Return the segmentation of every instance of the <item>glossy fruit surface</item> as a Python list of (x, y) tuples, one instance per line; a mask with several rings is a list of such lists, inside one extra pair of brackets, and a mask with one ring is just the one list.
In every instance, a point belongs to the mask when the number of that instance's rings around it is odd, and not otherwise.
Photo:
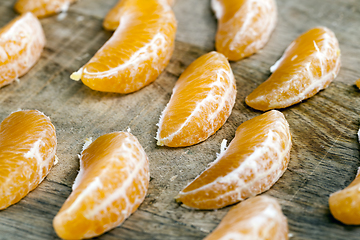
[(57, 142), (55, 129), (49, 118), (42, 113), (36, 110), (27, 110), (25, 111), (18, 111), (11, 114), (0, 123), (0, 209), (4, 209), (13, 204), (19, 201), (40, 184), (49, 172), (53, 164), (55, 157)]
[(94, 90), (106, 92), (130, 93), (138, 90), (154, 81), (165, 68), (169, 62), (173, 51), (175, 38), (176, 24), (175, 16), (168, 3), (163, 1), (153, 0), (125, 0), (121, 8), (120, 24), (113, 35), (83, 68), (71, 75), (72, 80), (77, 80), (81, 79), (84, 84)]
[(355, 83), (356, 85), (360, 90), (360, 79), (359, 79), (358, 80), (357, 79)]
[(99, 137), (82, 152), (80, 160), (80, 171), (74, 182), (73, 191), (66, 201), (53, 221), (54, 228), (59, 237), (66, 239), (79, 239), (95, 237), (119, 225), (137, 209), (144, 199), (149, 186), (149, 164), (147, 156), (137, 139), (131, 133), (125, 132), (114, 132)]
[(67, 11), (67, 8), (68, 10), (70, 4), (76, 1), (77, 0), (18, 0), (15, 5), (14, 8), (18, 13), (22, 14), (27, 12), (31, 12), (36, 16), (39, 18), (46, 17), (57, 13), (63, 11)]
[(291, 135), (289, 130), (289, 126), (283, 114), (275, 109), (245, 122), (239, 126), (233, 139), (226, 150), (220, 154), (216, 160), (199, 176), (179, 193), (176, 199), (181, 202), (186, 206), (199, 209), (216, 209), (224, 207), (261, 193), (273, 186), (286, 170), (290, 158), (291, 140)]
[(355, 179), (349, 186), (342, 190), (334, 193), (330, 195), (329, 202), (330, 211), (335, 218), (345, 224), (354, 225), (360, 225), (360, 168), (357, 176)]
[(271, 240), (288, 240), (288, 230), (287, 219), (283, 214), (280, 206), (276, 199), (268, 196), (257, 196), (244, 201), (231, 208), (231, 209), (223, 219), (215, 230), (203, 240)]
[(211, 0), (212, 8), (218, 20), (218, 28), (216, 36), (216, 47), (217, 51), (223, 53), (229, 60), (236, 61), (251, 55), (263, 48), (268, 41), (276, 25), (277, 17), (276, 0)]
[(203, 141), (216, 132), (225, 122), (229, 116), (235, 103), (236, 93), (236, 86), (234, 77), (230, 66), (227, 60), (222, 54), (215, 52), (211, 52), (202, 56), (189, 65), (187, 69), (182, 73), (175, 86), (170, 100), (162, 114), (159, 124), (159, 129), (157, 135), (157, 144), (161, 146), (180, 147), (193, 145)]
[(314, 28), (303, 34), (290, 44), (281, 58), (271, 67), (272, 75), (263, 83), (258, 86), (251, 94), (246, 97), (246, 104), (253, 108), (264, 111), (276, 108), (284, 108), (300, 102), (314, 95), (321, 90), (327, 87), (337, 75), (340, 69), (340, 51), (338, 42), (333, 32), (326, 28), (322, 27)]
[[(128, 0), (119, 0), (117, 4), (109, 11), (105, 18), (103, 22), (103, 27), (107, 30), (113, 31), (116, 30), (119, 25), (121, 16), (123, 14), (123, 10), (124, 10), (123, 6), (125, 6), (125, 2)], [(175, 0), (158, 0), (159, 3), (162, 3), (161, 2), (170, 4), (170, 6), (174, 4)]]
[(0, 87), (9, 84), (20, 77), (27, 73), (30, 69), (39, 59), (45, 44), (45, 36), (41, 24), (35, 16), (29, 12), (16, 18), (4, 27), (0, 29)]

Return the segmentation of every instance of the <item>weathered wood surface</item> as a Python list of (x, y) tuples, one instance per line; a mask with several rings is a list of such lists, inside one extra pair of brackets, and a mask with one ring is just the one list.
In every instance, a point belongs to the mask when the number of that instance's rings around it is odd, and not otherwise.
[[(174, 7), (179, 24), (175, 51), (169, 66), (154, 83), (135, 93), (126, 95), (103, 93), (92, 91), (81, 83), (70, 80), (69, 75), (83, 65), (112, 34), (101, 28), (102, 20), (108, 10), (115, 4), (116, 0), (83, 0), (71, 6), (65, 18), (60, 20), (55, 16), (41, 20), (47, 39), (47, 44), (40, 60), (33, 69), (17, 82), (0, 89), (0, 121), (17, 109), (37, 109), (50, 116), (57, 130), (59, 162), (40, 186), (18, 203), (0, 212), (0, 239), (58, 239), (52, 227), (53, 218), (69, 194), (79, 167), (77, 155), (81, 150), (84, 138), (91, 137), (96, 138), (105, 133), (131, 128), (132, 133), (139, 139), (150, 159), (151, 179), (150, 188), (145, 201), (135, 213), (119, 227), (103, 235), (98, 239), (201, 239), (214, 229), (229, 209), (225, 208), (217, 211), (196, 211), (183, 208), (174, 202), (174, 196), (190, 181), (206, 168), (207, 164), (215, 159), (222, 139), (232, 139), (238, 126), (243, 122), (261, 113), (246, 106), (244, 99), (250, 92), (270, 75), (269, 68), (282, 54), (287, 45), (301, 33), (314, 26), (323, 25), (332, 29), (338, 37), (342, 52), (342, 66), (339, 76), (329, 87), (312, 98), (282, 111), (290, 124), (293, 137), (293, 145), (289, 167), (281, 179), (266, 194), (279, 198), (284, 214), (288, 217), (291, 239), (360, 239), (360, 227), (346, 226), (333, 219), (328, 208), (329, 194), (345, 187), (354, 179), (360, 162), (359, 157), (359, 146), (356, 133), (359, 126), (360, 92), (354, 85), (354, 81), (360, 77), (360, 51), (359, 44), (360, 0), (307, 0), (301, 1), (277, 0), (279, 15), (278, 25), (267, 46), (257, 54), (242, 61), (232, 63), (238, 90), (236, 103), (230, 118), (218, 132), (203, 143), (190, 147), (173, 149), (156, 146), (155, 137), (159, 116), (168, 101), (177, 78), (190, 63), (203, 54), (214, 49), (216, 22), (211, 12), (209, 0), (178, 0)], [(16, 0), (0, 0), (0, 26), (4, 25), (17, 15), (11, 10)]]

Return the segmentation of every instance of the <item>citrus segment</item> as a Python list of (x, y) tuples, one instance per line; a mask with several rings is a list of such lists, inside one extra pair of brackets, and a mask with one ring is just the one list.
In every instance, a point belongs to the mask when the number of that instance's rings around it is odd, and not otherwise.
[(71, 76), (72, 79), (77, 80), (81, 79), (85, 85), (94, 90), (107, 92), (128, 93), (136, 91), (154, 81), (167, 65), (173, 52), (176, 28), (176, 22), (174, 14), (167, 2), (156, 0), (125, 0), (121, 6), (120, 24), (113, 35), (85, 66)]
[[(105, 18), (103, 22), (103, 27), (107, 30), (112, 31), (116, 30), (119, 25), (121, 16), (122, 16), (124, 8), (122, 7), (126, 4), (124, 3), (128, 0), (119, 0), (117, 4), (109, 11)], [(175, 0), (157, 0), (160, 2), (166, 2), (172, 6)]]
[(48, 174), (54, 162), (57, 142), (55, 129), (49, 118), (42, 113), (36, 110), (28, 110), (24, 111), (18, 111), (11, 114), (0, 124), (0, 209), (4, 209), (13, 204), (19, 201), (24, 197), (32, 190), (36, 188)]
[(245, 122), (239, 126), (236, 132), (235, 137), (225, 151), (221, 153), (211, 166), (180, 192), (176, 198), (180, 202), (189, 207), (200, 209), (218, 209), (245, 199), (268, 190), (282, 175), (286, 169), (290, 158), (291, 138), (288, 123), (281, 112), (274, 110), (263, 114)]
[(88, 146), (82, 153), (80, 159), (80, 171), (74, 182), (73, 191), (60, 210), (53, 221), (53, 225), (58, 236), (64, 239), (75, 239), (90, 238), (101, 234), (119, 225), (137, 209), (144, 199), (149, 185), (149, 165), (147, 156), (137, 139), (131, 133), (123, 132), (115, 132), (101, 136)]
[(0, 87), (11, 83), (11, 82), (27, 73), (31, 67), (35, 64), (40, 57), (45, 44), (45, 37), (40, 23), (34, 15), (30, 13), (27, 13), (16, 18), (4, 27), (0, 29)]
[(36, 16), (40, 18), (49, 16), (57, 13), (63, 11), (67, 11), (68, 8), (70, 4), (76, 1), (77, 0), (18, 0), (15, 5), (14, 8), (18, 13), (23, 14), (21, 13), (31, 12)]
[(203, 240), (233, 240), (237, 239), (248, 240), (288, 240), (288, 230), (287, 219), (283, 214), (280, 206), (276, 199), (268, 196), (257, 196), (242, 202), (233, 207), (222, 220), (216, 229), (208, 236)]
[(246, 99), (246, 103), (252, 108), (264, 111), (276, 108), (284, 108), (300, 102), (314, 95), (321, 90), (327, 87), (330, 83), (338, 74), (340, 67), (340, 51), (337, 39), (332, 31), (323, 27), (314, 28), (303, 34), (290, 44), (281, 58), (271, 68), (272, 74), (270, 78), (256, 88)]
[(358, 173), (355, 179), (349, 186), (342, 190), (334, 193), (330, 195), (329, 202), (330, 211), (335, 218), (345, 224), (354, 225), (360, 225), (360, 169), (359, 167)]
[(229, 116), (235, 103), (236, 91), (235, 80), (230, 66), (227, 60), (222, 54), (216, 52), (212, 52), (202, 56), (196, 60), (182, 73), (175, 86), (170, 100), (162, 114), (159, 124), (159, 129), (157, 135), (158, 145), (162, 146), (164, 145), (172, 147), (189, 146), (203, 141), (216, 132), (225, 122)]
[(236, 61), (256, 53), (259, 49), (263, 48), (268, 41), (276, 25), (277, 17), (276, 0), (212, 0), (212, 8), (218, 20), (218, 29), (216, 35), (216, 47), (217, 51), (222, 53), (230, 60)]
[(355, 85), (360, 89), (360, 77), (357, 81), (356, 79)]

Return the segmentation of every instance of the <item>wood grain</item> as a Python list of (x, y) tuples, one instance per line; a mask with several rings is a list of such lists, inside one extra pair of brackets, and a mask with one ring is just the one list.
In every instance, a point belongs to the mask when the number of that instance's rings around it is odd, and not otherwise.
[[(223, 127), (205, 142), (191, 147), (174, 149), (156, 146), (155, 136), (157, 129), (156, 124), (162, 111), (170, 98), (172, 89), (178, 77), (189, 64), (203, 54), (214, 49), (214, 37), (216, 29), (216, 22), (207, 0), (178, 0), (174, 7), (179, 25), (175, 52), (169, 65), (154, 83), (135, 93), (124, 95), (92, 91), (81, 83), (70, 80), (69, 75), (86, 63), (112, 34), (101, 28), (102, 19), (116, 1), (84, 0), (72, 5), (64, 20), (59, 20), (57, 16), (41, 19), (47, 39), (47, 44), (40, 60), (31, 71), (16, 82), (0, 89), (0, 121), (17, 109), (37, 109), (50, 116), (57, 130), (59, 163), (53, 168), (45, 181), (20, 202), (0, 212), (0, 239), (58, 239), (52, 227), (52, 220), (69, 194), (79, 167), (77, 155), (81, 151), (83, 140), (89, 137), (96, 138), (106, 133), (130, 128), (147, 152), (150, 162), (151, 179), (149, 192), (143, 204), (123, 225), (103, 235), (98, 239), (201, 239), (214, 229), (229, 209), (225, 208), (217, 211), (197, 211), (185, 209), (174, 202), (174, 197), (183, 187), (205, 169), (207, 165), (215, 159), (223, 139), (232, 140), (236, 129), (242, 122), (262, 113), (246, 106), (243, 99), (270, 75), (269, 68), (282, 54), (289, 43), (300, 34), (312, 27), (323, 25), (333, 30), (339, 39), (342, 56), (342, 66), (339, 76), (328, 88), (310, 99), (282, 111), (290, 124), (293, 140), (293, 145), (289, 167), (281, 179), (266, 193), (279, 199), (284, 213), (288, 218), (292, 240), (309, 239), (359, 239), (360, 227), (346, 226), (333, 219), (328, 208), (328, 195), (345, 187), (353, 180), (360, 165), (357, 132), (359, 126), (360, 92), (353, 84), (360, 76), (360, 53), (359, 42), (360, 2), (355, 0), (306, 0), (302, 1), (278, 0), (279, 22), (267, 46), (257, 54), (238, 62), (231, 63), (237, 82), (237, 100), (232, 114)], [(0, 26), (4, 25), (17, 15), (11, 10), (16, 0), (1, 0), (0, 5)]]

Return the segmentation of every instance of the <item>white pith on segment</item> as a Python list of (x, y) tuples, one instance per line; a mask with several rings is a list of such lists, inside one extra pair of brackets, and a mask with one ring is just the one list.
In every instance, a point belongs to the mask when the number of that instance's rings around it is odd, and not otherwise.
[[(327, 87), (330, 83), (338, 74), (340, 67), (340, 49), (336, 37), (329, 29), (322, 27), (318, 28), (325, 32), (318, 38), (323, 40), (317, 41), (313, 40), (314, 51), (302, 62), (300, 68), (298, 64), (291, 69), (296, 71), (291, 78), (287, 82), (286, 88), (281, 89), (281, 92), (287, 92), (287, 89), (291, 88), (295, 83), (301, 81), (306, 84), (304, 89), (300, 93), (289, 98), (285, 98), (280, 101), (278, 99), (274, 98), (269, 99), (269, 107), (274, 108), (281, 106), (286, 107), (312, 96), (312, 91), (318, 92)], [(283, 62), (291, 58), (291, 61), (296, 60), (297, 56), (291, 54), (295, 49), (297, 40), (292, 42), (283, 55), (270, 69), (274, 74), (278, 71), (282, 71)], [(320, 76), (314, 76), (311, 68), (319, 66), (321, 70)], [(263, 101), (266, 99), (264, 95), (260, 95), (250, 102), (258, 102)], [(336, 61), (331, 71), (328, 71), (329, 61), (331, 65), (332, 60)], [(279, 90), (275, 89), (271, 92), (274, 96)], [(268, 81), (272, 80), (271, 75)]]
[[(151, 11), (141, 6), (141, 1), (129, 0), (119, 9), (120, 23), (113, 35), (85, 66), (80, 70), (69, 76), (74, 80), (82, 79), (83, 83), (94, 90), (109, 92), (129, 93), (138, 90), (154, 81), (159, 74), (163, 71), (170, 59), (173, 51), (174, 45), (176, 22), (174, 14), (169, 4), (163, 0), (148, 0), (152, 7)], [(129, 48), (129, 41), (134, 41), (133, 48)], [(147, 20), (141, 20), (145, 16), (149, 16)], [(141, 35), (135, 38), (134, 34)]]
[[(24, 129), (24, 133), (27, 137), (23, 139), (14, 138), (10, 139), (6, 143), (6, 148), (0, 146), (0, 164), (2, 168), (7, 169), (12, 171), (4, 178), (5, 176), (0, 177), (0, 197), (8, 199), (8, 203), (12, 204), (20, 199), (42, 182), (49, 172), (54, 162), (56, 150), (56, 142), (55, 129), (48, 118), (42, 113), (38, 111), (31, 111), (26, 110), (22, 111), (18, 111), (11, 114), (1, 123), (0, 140), (4, 141), (2, 134), (6, 134), (6, 128), (11, 129), (14, 127)], [(17, 121), (20, 115), (25, 115), (30, 119), (34, 119), (34, 122), (30, 124), (25, 120), (25, 124)], [(0, 210), (7, 206), (0, 205)], [(44, 152), (44, 147), (47, 147), (47, 151)], [(45, 126), (42, 122), (46, 122)], [(19, 189), (15, 191), (14, 189)]]
[(221, 0), (212, 0), (211, 3), (211, 7), (213, 11), (214, 12), (217, 19), (221, 19), (222, 18), (224, 13), (224, 9), (220, 1)]
[(30, 13), (26, 13), (14, 22), (10, 28), (0, 34), (0, 87), (8, 84), (25, 74), (34, 65), (41, 55), (42, 50), (45, 45), (45, 36), (40, 23), (37, 18)]
[[(105, 166), (97, 176), (88, 176), (87, 171), (84, 167), (84, 152), (82, 154), (80, 162), (80, 171), (73, 185), (73, 191), (67, 201), (75, 196), (77, 196), (70, 206), (60, 212), (57, 216), (64, 223), (68, 221), (72, 221), (77, 211), (81, 211), (83, 215), (91, 225), (92, 221), (109, 218), (111, 214), (116, 214), (118, 217), (116, 221), (109, 222), (104, 228), (108, 230), (121, 224), (141, 204), (145, 197), (150, 176), (148, 159), (146, 154), (137, 140), (131, 133), (125, 132), (117, 132), (112, 141), (119, 141), (117, 149), (107, 153), (108, 155), (97, 161), (104, 161)], [(133, 183), (134, 179), (141, 183), (138, 187), (142, 193), (135, 197), (135, 201), (131, 202), (127, 193), (128, 189), (134, 188)], [(127, 174), (126, 179), (120, 183), (113, 180), (117, 176), (109, 175), (109, 169), (118, 168), (118, 174)], [(126, 203), (126, 209), (116, 209), (112, 206), (120, 203), (123, 199)], [(104, 199), (96, 199), (98, 190), (102, 190), (105, 195)], [(90, 206), (88, 205), (84, 211), (80, 209), (92, 198), (95, 202)], [(90, 238), (99, 234), (89, 230), (84, 236)], [(89, 147), (84, 150), (96, 148), (97, 141), (95, 140)], [(110, 190), (109, 185), (116, 183), (116, 188)], [(119, 135), (126, 136), (123, 140), (119, 140)], [(87, 185), (81, 183), (85, 180)]]
[[(249, 0), (241, 7), (246, 9), (241, 9), (235, 14), (234, 18), (240, 18), (243, 16), (242, 12), (248, 12), (247, 16), (242, 26), (237, 32), (229, 45), (229, 50), (235, 51), (238, 47), (238, 45), (243, 44), (243, 39), (248, 37), (250, 39), (260, 34), (265, 36), (256, 41), (254, 41), (244, 49), (243, 57), (250, 49), (259, 49), (264, 46), (268, 39), (276, 24), (276, 16), (273, 17), (271, 11), (274, 10), (274, 4), (272, 4), (272, 0)], [(254, 27), (250, 27), (253, 24), (261, 26), (265, 26), (264, 31), (260, 33), (254, 30)], [(266, 21), (256, 21), (256, 15), (265, 16), (272, 16)]]
[[(265, 138), (263, 142), (257, 144), (252, 153), (248, 155), (236, 169), (222, 177), (221, 176), (212, 182), (190, 191), (185, 192), (181, 191), (178, 195), (178, 199), (185, 196), (190, 196), (197, 193), (202, 190), (209, 191), (218, 189), (218, 186), (222, 186), (225, 188), (228, 186), (232, 186), (233, 190), (225, 193), (219, 193), (216, 198), (210, 198), (201, 200), (197, 200), (196, 205), (201, 205), (201, 203), (212, 202), (216, 202), (217, 200), (226, 198), (226, 196), (230, 196), (233, 201), (232, 203), (243, 200), (253, 195), (242, 197), (243, 192), (250, 192), (254, 195), (258, 194), (270, 188), (282, 175), (286, 169), (282, 169), (291, 148), (291, 137), (288, 124), (284, 117), (277, 119), (270, 123), (266, 129)], [(226, 151), (222, 154), (212, 163), (210, 168), (220, 161), (226, 161), (226, 152), (230, 149), (236, 149), (237, 147), (231, 142)], [(250, 172), (254, 173), (254, 177), (245, 181), (240, 176)], [(267, 187), (264, 189), (252, 189), (253, 186), (260, 182)], [(263, 169), (271, 158), (272, 164), (270, 168), (266, 170)], [(260, 159), (266, 154), (270, 154), (269, 159), (265, 162)], [(264, 182), (268, 176), (275, 176), (271, 180), (271, 182)], [(281, 146), (284, 141), (286, 145), (285, 149), (281, 150)], [(201, 178), (201, 173), (194, 181), (188, 184), (189, 185)], [(281, 135), (290, 137), (289, 139), (282, 139)], [(282, 114), (273, 110), (272, 114)]]
[[(89, 72), (86, 67), (82, 69), (81, 74), (85, 74), (96, 77), (108, 77), (122, 71), (126, 68), (133, 68), (132, 74), (136, 77), (136, 70), (139, 66), (141, 64), (149, 59), (155, 60), (159, 58), (158, 52), (163, 49), (166, 45), (166, 38), (163, 33), (159, 32), (151, 39), (151, 41), (146, 44), (131, 56), (131, 58), (122, 64), (116, 67), (106, 71), (100, 72)], [(123, 16), (119, 28), (126, 25), (123, 24), (123, 18), (126, 16)], [(160, 44), (155, 44), (156, 42), (160, 42)], [(161, 70), (155, 69), (159, 72)]]
[(56, 149), (56, 147), (51, 149), (49, 149), (50, 153), (47, 158), (44, 158), (40, 151), (41, 148), (46, 146), (46, 144), (43, 139), (45, 139), (52, 134), (49, 128), (44, 128), (44, 129), (41, 133), (37, 133), (39, 134), (38, 141), (34, 142), (29, 151), (24, 154), (24, 157), (30, 159), (34, 158), (36, 160), (37, 172), (36, 177), (37, 175), (36, 185), (40, 183), (45, 178), (48, 173), (48, 171), (42, 171), (45, 169), (43, 168), (48, 169), (52, 166), (55, 159)]
[[(236, 90), (235, 85), (235, 79), (229, 64), (227, 62), (228, 70), (215, 66), (211, 71), (206, 71), (196, 79), (213, 79), (213, 82), (208, 85), (210, 89), (205, 98), (197, 102), (195, 107), (187, 118), (176, 131), (165, 137), (160, 137), (161, 130), (164, 124), (170, 124), (168, 123), (164, 123), (164, 117), (170, 111), (175, 111), (167, 109), (171, 104), (172, 100), (177, 94), (182, 95), (182, 93), (178, 91), (178, 84), (174, 87), (171, 99), (162, 113), (158, 125), (159, 127), (156, 138), (158, 140), (157, 144), (161, 146), (165, 145), (173, 140), (178, 135), (192, 122), (206, 109), (207, 110), (207, 106), (212, 103), (218, 103), (217, 108), (213, 111), (207, 114), (207, 119), (204, 119), (204, 129), (200, 130), (208, 132), (208, 136), (212, 135), (218, 126), (213, 124), (221, 112), (225, 111), (228, 106), (228, 112), (225, 113), (225, 121), (230, 114), (235, 103)], [(216, 93), (218, 89), (222, 89), (221, 94)], [(198, 133), (194, 132), (193, 133), (192, 137)], [(211, 53), (210, 54), (216, 55), (219, 53)], [(211, 58), (209, 61), (213, 61)], [(205, 66), (208, 63), (204, 63)], [(186, 89), (182, 90), (186, 92)]]
[(228, 212), (215, 230), (207, 237), (203, 240), (220, 240), (239, 239), (243, 240), (266, 239), (271, 235), (273, 239), (280, 240), (287, 240), (287, 236), (288, 232), (287, 228), (287, 219), (283, 214), (280, 206), (274, 198), (265, 196), (260, 196), (245, 201), (235, 206)]
[(15, 6), (15, 9), (21, 13), (30, 12), (34, 14), (39, 17), (43, 17), (60, 12), (66, 12), (68, 9), (71, 3), (75, 2), (77, 0), (18, 0)]

